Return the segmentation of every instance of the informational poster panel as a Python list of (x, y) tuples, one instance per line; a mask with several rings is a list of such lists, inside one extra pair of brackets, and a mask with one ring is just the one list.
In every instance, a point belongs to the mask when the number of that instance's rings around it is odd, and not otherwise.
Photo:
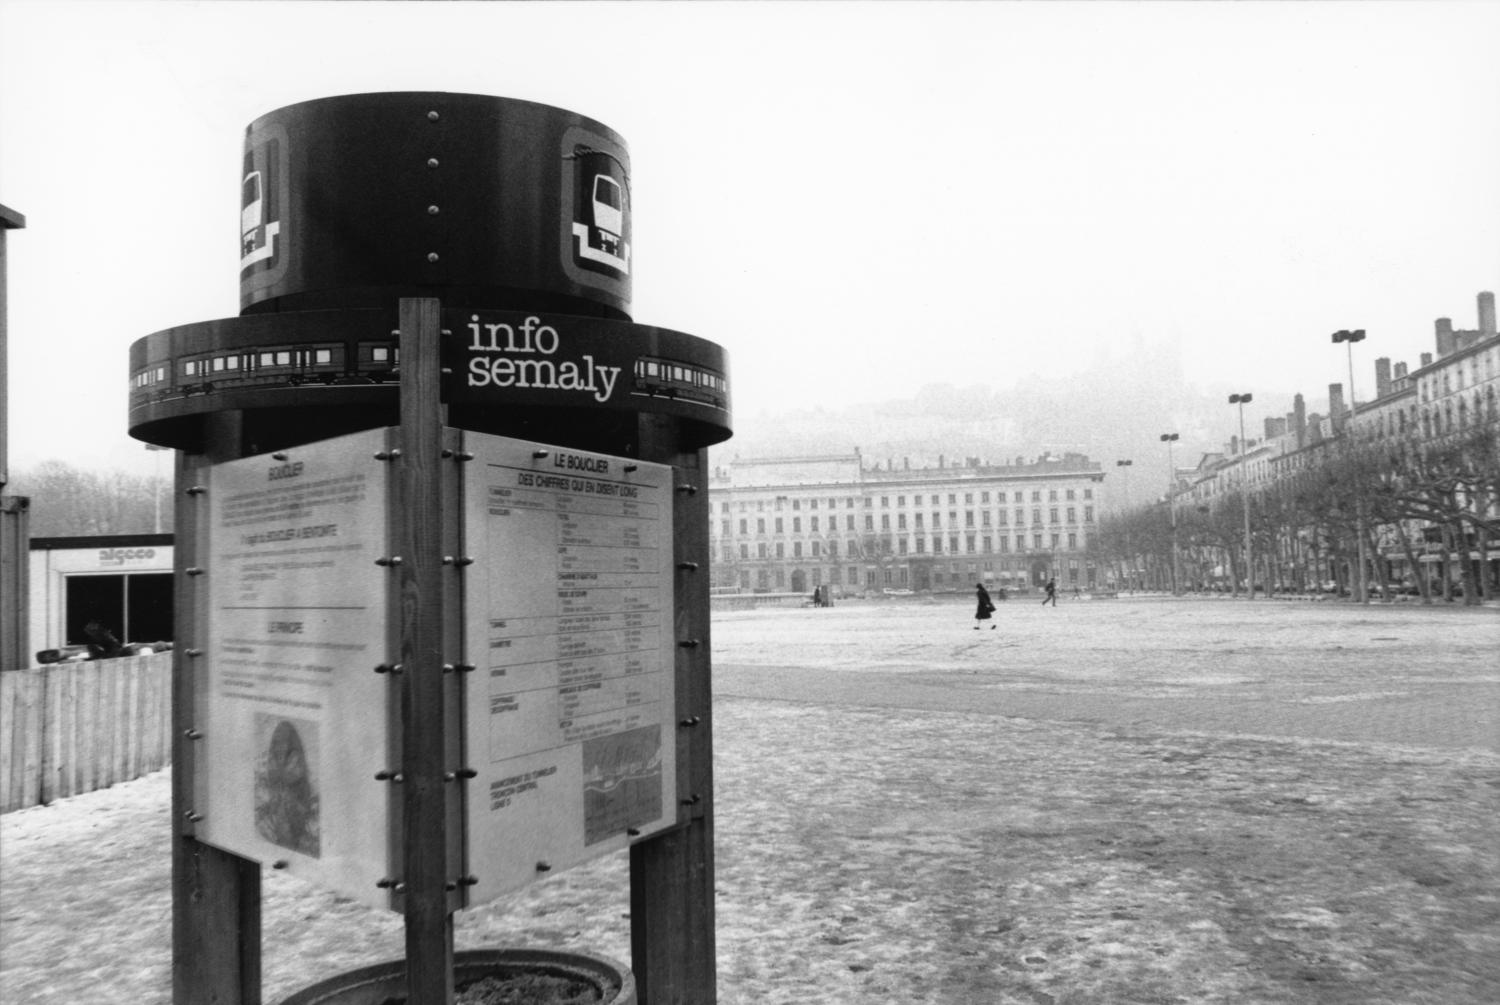
[(386, 659), (386, 631), (390, 573), (375, 563), (386, 554), (387, 466), (374, 455), (385, 448), (387, 430), (375, 430), (216, 465), (207, 472), (207, 520), (200, 523), (200, 554), (207, 587), (206, 642), (193, 667), (200, 676), (198, 716), (203, 770), (197, 773), (198, 838), (261, 863), (274, 863), (367, 904), (388, 907), (388, 894), (375, 884), (388, 874), (390, 785), (374, 777), (389, 766), (388, 678), (373, 669)]
[(466, 571), (464, 611), (466, 658), (475, 665), (465, 693), (467, 764), (479, 774), (470, 783), (467, 811), (468, 870), (477, 880), (469, 901), (478, 904), (525, 885), (547, 871), (568, 868), (677, 822), (675, 692), (673, 652), (672, 478), (669, 466), (467, 432), (464, 445), (476, 458), (464, 467), (465, 550), (475, 561)]

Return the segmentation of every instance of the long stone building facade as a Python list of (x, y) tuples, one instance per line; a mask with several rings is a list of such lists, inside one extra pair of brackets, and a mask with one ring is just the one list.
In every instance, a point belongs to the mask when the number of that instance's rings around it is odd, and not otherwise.
[(714, 588), (721, 592), (809, 592), (826, 585), (836, 594), (971, 590), (976, 583), (1009, 590), (1033, 589), (1053, 577), (1062, 589), (1093, 587), (1099, 575), (1086, 554), (1099, 520), (1102, 466), (1080, 454), (1050, 455), (1004, 464), (982, 463), (977, 457), (913, 467), (910, 461), (871, 463), (857, 451), (844, 455), (735, 460), (716, 464), (709, 482)]

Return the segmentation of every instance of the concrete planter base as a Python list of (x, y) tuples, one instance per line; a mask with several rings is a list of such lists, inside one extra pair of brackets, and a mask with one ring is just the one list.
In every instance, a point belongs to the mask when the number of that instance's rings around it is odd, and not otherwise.
[[(599, 1005), (637, 1005), (635, 983), (630, 970), (606, 958), (587, 954), (539, 949), (507, 948), (455, 952), (454, 985), (459, 988), (487, 977), (506, 977), (523, 973), (561, 977), (592, 984), (599, 992)], [(362, 968), (329, 978), (283, 999), (279, 1005), (399, 1005), (405, 1001), (405, 960), (395, 960)]]

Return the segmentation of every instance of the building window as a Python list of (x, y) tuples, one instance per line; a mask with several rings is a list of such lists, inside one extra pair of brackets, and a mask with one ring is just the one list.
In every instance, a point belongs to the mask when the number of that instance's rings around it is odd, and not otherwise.
[(907, 554), (908, 550), (908, 540), (904, 537), (898, 538), (898, 554), (903, 556)]
[(776, 542), (774, 546), (775, 550), (775, 557), (781, 559), (785, 557), (784, 544), (783, 542)]
[(1054, 524), (1058, 522), (1059, 511), (1057, 507), (1051, 507), (1049, 510), (1049, 523)]
[(1076, 522), (1076, 507), (1067, 507), (1067, 522), (1071, 524)]
[(741, 518), (739, 522), (739, 531), (741, 535), (748, 534), (748, 518)]
[(865, 518), (865, 531), (874, 531), (874, 518), (872, 514), (867, 514)]
[(757, 518), (757, 534), (766, 534), (766, 522), (764, 518)]
[(815, 516), (810, 518), (810, 531), (814, 533), (819, 533), (819, 518)]
[(891, 528), (889, 514), (881, 514), (881, 529), (888, 532)]
[(975, 535), (970, 534), (965, 536), (966, 553), (973, 554), (976, 550), (976, 540)]
[(801, 521), (800, 517), (794, 517), (792, 521), (792, 529), (794, 533), (801, 533)]
[(1050, 489), (1048, 492), (1048, 501), (1054, 502), (1058, 500), (1057, 489)]
[(764, 559), (768, 557), (767, 543), (759, 543), (757, 546), (757, 554), (759, 558)]
[(925, 554), (925, 537), (921, 536), (916, 536), (914, 539), (915, 551), (918, 554)]
[(974, 520), (974, 514), (972, 510), (965, 511), (965, 527), (972, 527), (975, 525)]
[(1066, 490), (1066, 499), (1069, 501), (1073, 501), (1075, 498), (1075, 490), (1071, 488)]
[(800, 559), (802, 557), (802, 542), (798, 541), (793, 543), (793, 557)]
[(1077, 534), (1071, 532), (1067, 534), (1068, 540), (1068, 546), (1069, 550), (1077, 550)]
[(851, 513), (846, 516), (846, 530), (851, 532), (855, 530), (855, 518)]
[(777, 516), (774, 520), (774, 527), (775, 533), (780, 534), (784, 532), (784, 525), (783, 518)]
[(748, 560), (749, 557), (748, 544), (742, 544), (739, 546), (740, 558)]
[(950, 553), (954, 554), (958, 553), (959, 547), (959, 536), (955, 534), (949, 536), (949, 549)]

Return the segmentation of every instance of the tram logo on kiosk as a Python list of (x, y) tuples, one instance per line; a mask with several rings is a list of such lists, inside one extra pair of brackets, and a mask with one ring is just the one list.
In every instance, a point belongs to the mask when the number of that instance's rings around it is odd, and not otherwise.
[(250, 141), (244, 153), (240, 226), (240, 267), (241, 283), (259, 286), (276, 280), (285, 269), (287, 235), (284, 229), (287, 204), (286, 179), (286, 141), (283, 128), (272, 126)]
[(610, 153), (579, 144), (572, 151), (572, 264), (580, 268), (620, 279), (630, 274), (631, 238), (629, 181), (625, 168), (618, 158)]

